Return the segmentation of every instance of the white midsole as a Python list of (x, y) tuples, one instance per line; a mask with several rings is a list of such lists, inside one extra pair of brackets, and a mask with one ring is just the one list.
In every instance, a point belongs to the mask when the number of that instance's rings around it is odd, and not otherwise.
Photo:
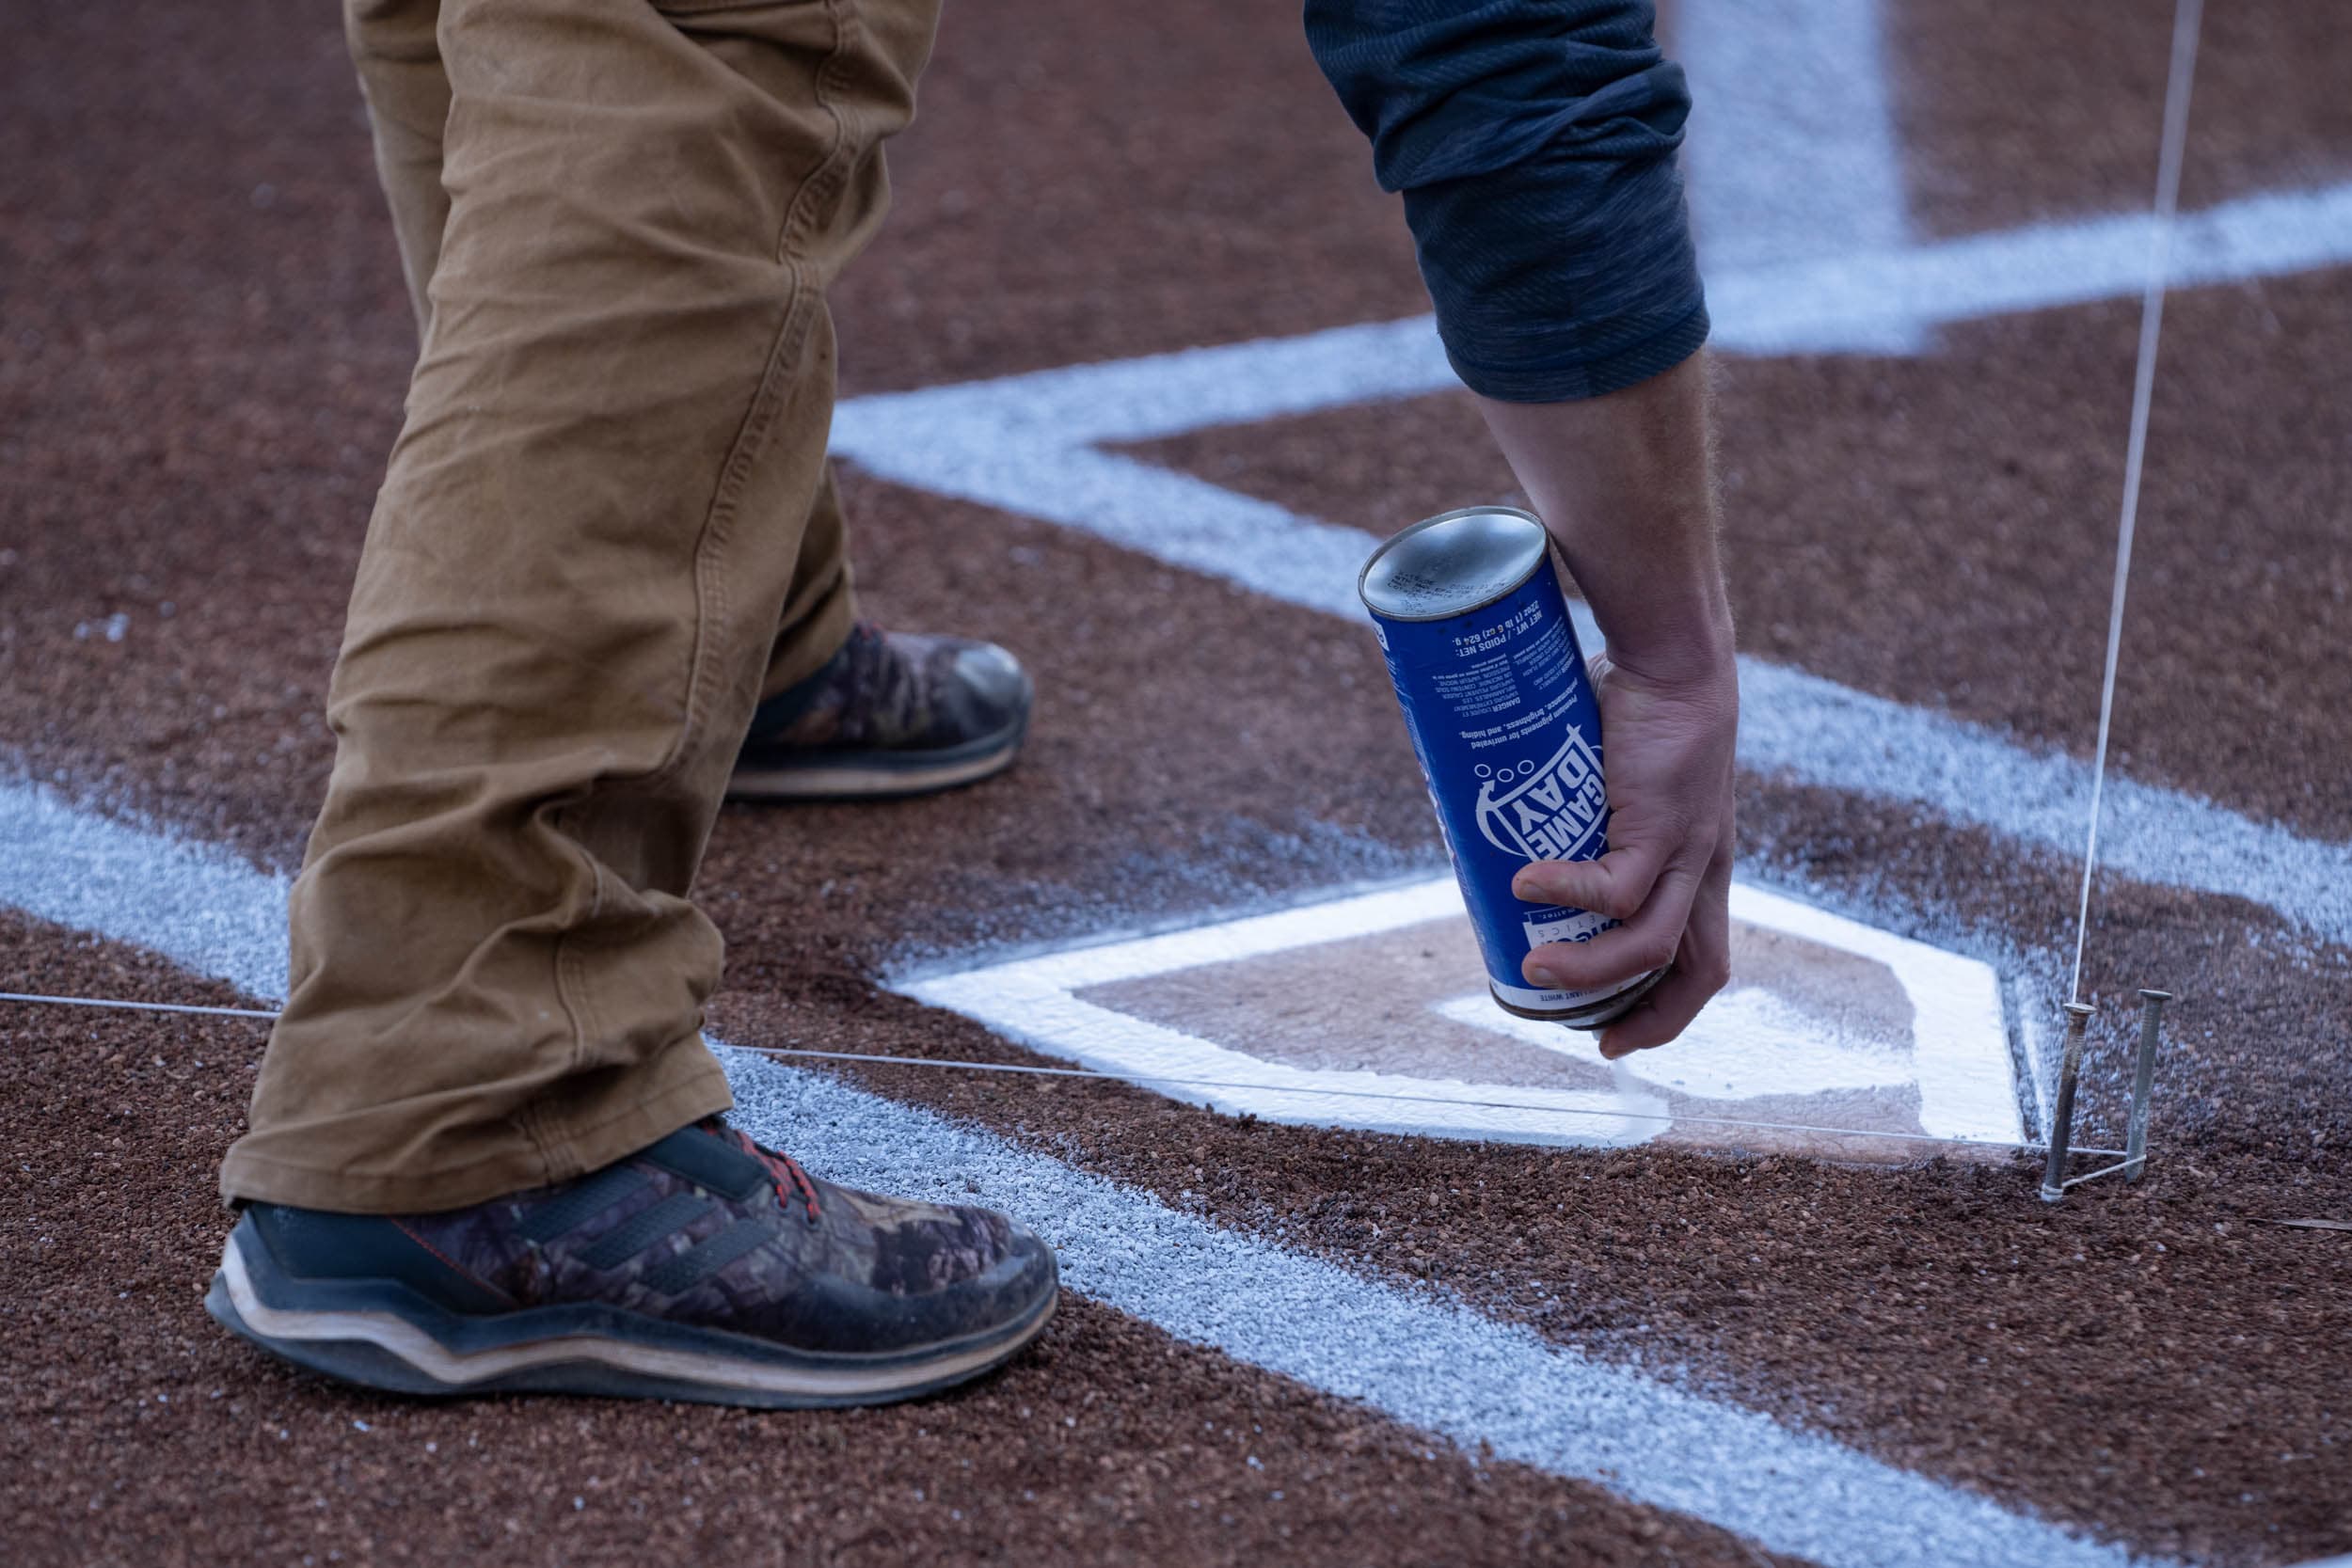
[(811, 769), (738, 770), (726, 785), (731, 796), (845, 796), (901, 794), (946, 788), (984, 778), (1009, 765), (1010, 752), (998, 752), (984, 757), (923, 768), (883, 772), (849, 767)]
[(242, 1321), (262, 1338), (294, 1341), (360, 1341), (374, 1345), (448, 1386), (464, 1387), (546, 1364), (594, 1362), (642, 1375), (719, 1388), (821, 1398), (866, 1396), (898, 1391), (979, 1370), (1004, 1356), (1044, 1325), (1043, 1315), (1020, 1341), (990, 1343), (936, 1359), (875, 1367), (795, 1368), (631, 1343), (595, 1336), (569, 1336), (458, 1354), (394, 1314), (364, 1311), (283, 1311), (258, 1298), (233, 1236), (224, 1250), (219, 1275)]

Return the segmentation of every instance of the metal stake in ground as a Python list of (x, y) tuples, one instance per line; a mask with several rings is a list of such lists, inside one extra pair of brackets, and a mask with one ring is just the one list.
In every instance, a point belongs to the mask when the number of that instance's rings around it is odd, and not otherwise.
[(2065, 1167), (2070, 1148), (2074, 1100), (2084, 1044), (2086, 1023), (2096, 1009), (2080, 1002), (2066, 1003), (2067, 1022), (2058, 1085), (2048, 1133), (2048, 1155), (2040, 1196), (2044, 1202), (2059, 1202), (2065, 1188)]
[(2171, 992), (2144, 989), (2138, 992), (2144, 1004), (2130, 1104), (2123, 1176), (2126, 1183), (2137, 1183), (2143, 1173), (2146, 1161), (2146, 1133), (2155, 1053), (2160, 1033), (2160, 1016), (2164, 1004), (2171, 1000)]

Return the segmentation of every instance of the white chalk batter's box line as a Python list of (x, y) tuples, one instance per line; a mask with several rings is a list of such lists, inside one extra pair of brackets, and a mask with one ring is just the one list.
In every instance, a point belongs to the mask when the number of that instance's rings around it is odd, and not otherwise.
[[(1085, 998), (1092, 988), (1337, 943), (1462, 915), (1458, 886), (1448, 877), (1279, 911), (1009, 960), (966, 971), (899, 977), (893, 988), (913, 998), (959, 1012), (1009, 1037), (1105, 1072), (1136, 1078), (1206, 1081), (1222, 1086), (1168, 1091), (1265, 1120), (1445, 1137), (1605, 1147), (1641, 1143), (1663, 1134), (1673, 1123), (1664, 1090), (1708, 1099), (1904, 1085), (1916, 1087), (1920, 1129), (1930, 1136), (2012, 1148), (2026, 1142), (1998, 978), (1991, 966), (1741, 883), (1733, 889), (1735, 921), (1883, 964), (1901, 989), (1914, 1015), (1910, 1061), (1894, 1064), (1838, 1050), (1776, 1014), (1770, 995), (1734, 985), (1675, 1047), (1619, 1064), (1611, 1090), (1561, 1090), (1352, 1069), (1306, 1068), (1277, 1062)], [(1480, 991), (1431, 1003), (1433, 1015), (1601, 1066), (1589, 1036), (1506, 1015)], [(1853, 1127), (1857, 1138), (1884, 1131)]]

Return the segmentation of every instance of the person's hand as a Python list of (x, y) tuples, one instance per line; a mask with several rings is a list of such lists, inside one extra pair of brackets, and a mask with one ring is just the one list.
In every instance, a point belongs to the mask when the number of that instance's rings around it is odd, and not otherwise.
[(1610, 1059), (1673, 1040), (1728, 979), (1728, 882), (1734, 849), (1732, 772), (1738, 703), (1733, 628), (1717, 543), (1718, 511), (1709, 461), (1705, 363), (1695, 355), (1670, 370), (1600, 397), (1548, 404), (1480, 399), (1480, 408), (1609, 641), (1608, 654), (1592, 661), (1602, 722), (1602, 762), (1612, 813), (1607, 852), (1592, 862), (1533, 863), (1517, 874), (1514, 889), (1526, 900), (1588, 909), (1625, 922), (1584, 943), (1547, 943), (1523, 960), (1528, 983), (1544, 989), (1590, 990), (1626, 981), (1671, 962), (1675, 969), (1600, 1038)]
[(1599, 1050), (1611, 1060), (1675, 1039), (1729, 978), (1728, 897), (1734, 846), (1733, 763), (1738, 708), (1737, 677), (1728, 654), (1696, 673), (1664, 680), (1612, 661), (1602, 653), (1589, 662), (1601, 713), (1603, 765), (1612, 814), (1605, 854), (1586, 862), (1535, 862), (1515, 877), (1514, 893), (1524, 900), (1592, 910), (1625, 923), (1584, 942), (1552, 942), (1533, 950), (1522, 970), (1533, 986), (1572, 990), (1602, 988), (1672, 962), (1673, 968), (1632, 1010), (1603, 1032)]

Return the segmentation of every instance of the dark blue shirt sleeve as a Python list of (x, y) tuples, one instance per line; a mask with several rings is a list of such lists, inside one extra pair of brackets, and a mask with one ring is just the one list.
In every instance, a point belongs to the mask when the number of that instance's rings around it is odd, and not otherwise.
[(1703, 344), (1708, 326), (1676, 157), (1691, 102), (1683, 74), (1658, 48), (1649, 0), (1305, 0), (1308, 41), (1348, 113), (1372, 141), (1375, 174), (1384, 189), (1401, 193), (1444, 343), (1459, 375), (1476, 392), (1503, 401), (1549, 402), (1600, 396), (1673, 368)]

